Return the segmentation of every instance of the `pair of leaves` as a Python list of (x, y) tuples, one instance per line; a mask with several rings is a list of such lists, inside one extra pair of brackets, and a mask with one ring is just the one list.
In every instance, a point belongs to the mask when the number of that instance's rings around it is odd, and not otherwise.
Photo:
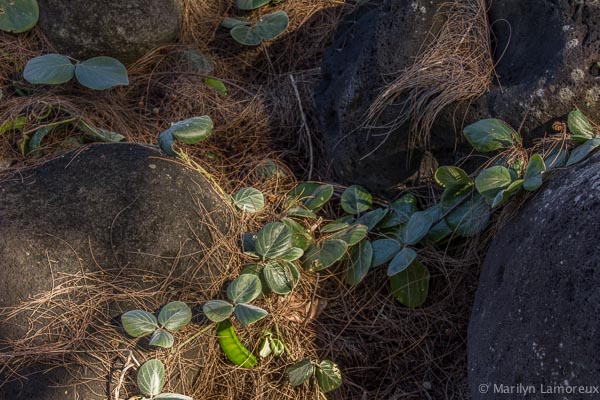
[(177, 155), (173, 149), (174, 141), (178, 140), (186, 144), (194, 144), (206, 139), (212, 134), (213, 128), (213, 122), (211, 118), (205, 115), (206, 116), (194, 117), (171, 124), (170, 128), (161, 133), (158, 140), (159, 146), (165, 153), (171, 156), (175, 156)]
[(272, 260), (262, 264), (250, 264), (246, 266), (242, 272), (242, 274), (254, 274), (260, 278), (264, 294), (267, 289), (279, 295), (284, 295), (289, 293), (292, 291), (299, 281), (300, 273), (296, 267), (292, 262), (284, 260)]
[(227, 320), (233, 313), (240, 323), (245, 326), (253, 323), (267, 316), (268, 312), (261, 308), (248, 304), (259, 296), (262, 292), (262, 285), (260, 279), (256, 275), (248, 274), (243, 274), (231, 282), (227, 289), (227, 297), (233, 304), (229, 302), (221, 300), (212, 300), (205, 303), (203, 307), (204, 314), (213, 322), (221, 322)]
[(175, 393), (161, 393), (165, 383), (165, 370), (164, 365), (161, 361), (154, 359), (146, 362), (141, 366), (137, 374), (137, 384), (138, 388), (143, 395), (149, 396), (153, 399), (161, 400), (192, 400), (191, 397)]
[(483, 152), (490, 152), (502, 149), (508, 148), (514, 145), (515, 140), (519, 140), (519, 135), (508, 125), (502, 121), (497, 119), (484, 119), (470, 125), (465, 128), (463, 133), (471, 145), (476, 151)]
[(260, 44), (264, 41), (274, 39), (283, 33), (287, 28), (289, 24), (288, 14), (283, 11), (277, 11), (261, 17), (258, 22), (252, 25), (249, 21), (238, 19), (228, 19), (226, 26), (232, 26), (230, 34), (238, 43), (249, 46), (256, 46)]
[(134, 337), (144, 337), (152, 334), (150, 341), (150, 345), (168, 348), (173, 346), (174, 339), (172, 335), (169, 331), (175, 332), (181, 329), (191, 321), (192, 315), (191, 309), (184, 303), (179, 301), (175, 301), (169, 303), (163, 307), (159, 313), (158, 318), (153, 314), (143, 310), (135, 310), (124, 313), (121, 317), (123, 327), (128, 334)]
[(324, 393), (327, 393), (340, 387), (342, 383), (342, 379), (341, 372), (336, 364), (329, 360), (323, 360), (318, 365), (314, 365), (311, 360), (305, 359), (287, 368), (287, 371), (291, 386), (296, 387), (301, 385), (316, 375), (319, 386)]
[(114, 58), (102, 56), (73, 64), (69, 58), (58, 54), (48, 54), (30, 59), (24, 70), (23, 76), (29, 83), (36, 84), (60, 84), (68, 82), (74, 76), (82, 85), (94, 90), (105, 90), (115, 86), (128, 85), (129, 81), (126, 69), (124, 65)]
[(262, 210), (265, 206), (265, 201), (263, 193), (256, 189), (251, 187), (247, 187), (241, 189), (235, 193), (233, 197), (234, 203), (238, 208), (245, 212), (254, 213)]
[(333, 196), (334, 190), (333, 186), (329, 184), (323, 184), (312, 182), (304, 182), (299, 184), (287, 194), (290, 206), (298, 204), (311, 211), (319, 211), (331, 198)]
[(39, 17), (39, 9), (37, 0), (0, 0), (0, 30), (15, 33), (20, 33), (25, 32), (33, 28), (37, 24)]

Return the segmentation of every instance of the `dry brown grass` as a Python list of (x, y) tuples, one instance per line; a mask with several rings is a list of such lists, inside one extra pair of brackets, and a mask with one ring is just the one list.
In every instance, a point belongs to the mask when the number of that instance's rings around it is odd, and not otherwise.
[[(202, 334), (178, 351), (144, 353), (110, 321), (121, 312), (136, 307), (153, 310), (175, 298), (196, 305), (220, 295), (224, 284), (238, 274), (246, 259), (240, 253), (236, 237), (215, 232), (217, 244), (187, 277), (159, 276), (130, 270), (125, 278), (108, 281), (98, 274), (59, 277), (52, 292), (39, 294), (15, 309), (0, 312), (3, 317), (17, 318), (27, 314), (47, 323), (43, 330), (34, 329), (0, 356), (0, 369), (14, 377), (27, 365), (68, 365), (77, 374), (76, 364), (89, 365), (89, 376), (104, 377), (112, 371), (111, 391), (133, 347), (140, 360), (156, 356), (166, 361), (169, 371), (169, 387), (199, 398), (224, 399), (318, 399), (310, 388), (292, 390), (283, 374), (286, 366), (304, 357), (329, 358), (339, 363), (344, 375), (344, 386), (327, 397), (334, 399), (459, 399), (464, 397), (466, 324), (476, 275), (477, 253), (473, 246), (439, 251), (424, 249), (424, 259), (432, 274), (431, 296), (425, 308), (418, 310), (403, 309), (390, 295), (385, 274), (373, 271), (365, 282), (352, 290), (341, 284), (342, 266), (317, 278), (306, 275), (294, 295), (276, 301), (272, 297), (259, 304), (271, 310), (269, 324), (276, 322), (292, 353), (252, 370), (235, 369), (225, 361), (213, 335)], [(181, 0), (186, 12), (180, 43), (156, 50), (129, 67), (131, 85), (106, 92), (91, 92), (73, 83), (58, 87), (33, 87), (24, 83), (20, 74), (28, 59), (52, 50), (39, 30), (16, 36), (0, 33), (0, 87), (5, 95), (0, 112), (0, 124), (26, 114), (29, 118), (25, 131), (32, 131), (45, 124), (73, 116), (95, 126), (124, 134), (129, 142), (155, 143), (157, 135), (173, 121), (208, 113), (215, 122), (215, 134), (203, 144), (184, 147), (191, 159), (212, 175), (228, 194), (242, 186), (253, 185), (271, 195), (268, 211), (252, 218), (241, 217), (233, 228), (237, 232), (256, 230), (265, 223), (280, 218), (282, 195), (291, 183), (282, 181), (260, 182), (251, 171), (264, 158), (287, 159), (296, 174), (307, 176), (313, 167), (308, 161), (316, 148), (312, 90), (318, 81), (320, 58), (340, 19), (353, 7), (339, 0), (289, 0), (276, 7), (287, 11), (291, 19), (290, 33), (275, 41), (252, 49), (238, 47), (219, 26), (220, 18), (236, 12), (228, 1)], [(55, 132), (46, 139), (40, 155), (23, 157), (16, 146), (23, 133), (15, 130), (0, 136), (0, 159), (10, 163), (4, 174), (40, 163), (72, 147), (67, 139), (81, 134), (71, 128)], [(226, 82), (230, 96), (222, 97), (202, 83), (205, 77), (194, 73), (177, 59), (178, 50), (195, 48), (212, 57), (215, 64), (213, 76)], [(216, 259), (220, 273), (212, 277), (211, 289), (199, 291), (193, 277)], [(443, 103), (454, 96), (447, 87), (443, 93), (414, 92), (413, 100), (424, 108), (426, 99)], [(255, 351), (264, 322), (240, 331), (240, 337)], [(180, 344), (202, 331), (205, 322), (197, 322), (177, 337)], [(119, 395), (124, 399), (132, 393), (133, 374), (128, 374)], [(323, 311), (319, 318), (304, 324), (308, 307)], [(419, 86), (447, 77), (438, 69)], [(195, 368), (201, 372), (192, 380), (181, 372)], [(45, 121), (36, 120), (35, 114), (43, 114), (51, 107), (51, 116)], [(464, 73), (453, 58), (453, 73)], [(14, 87), (27, 91), (28, 96), (18, 96)], [(168, 288), (178, 286), (176, 297)], [(172, 386), (179, 381), (183, 388)]]
[[(470, 101), (484, 94), (492, 82), (494, 67), (490, 37), (490, 26), (487, 15), (486, 0), (466, 0), (446, 3), (438, 10), (437, 18), (442, 18), (444, 22), (439, 32), (417, 57), (413, 65), (400, 72), (398, 77), (385, 88), (372, 104), (367, 114), (367, 124), (385, 130), (383, 143), (387, 137), (400, 127), (408, 123), (410, 127), (410, 148), (414, 148), (418, 145), (428, 145), (431, 128), (437, 117), (446, 107), (454, 103)], [(382, 126), (378, 126), (378, 120), (385, 108), (398, 101), (401, 109), (396, 117)]]

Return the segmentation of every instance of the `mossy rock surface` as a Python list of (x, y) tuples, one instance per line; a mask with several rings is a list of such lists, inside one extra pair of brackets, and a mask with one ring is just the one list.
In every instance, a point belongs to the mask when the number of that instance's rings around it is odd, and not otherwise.
[(40, 11), (39, 25), (59, 52), (82, 60), (97, 56), (111, 56), (125, 63), (132, 63), (151, 50), (162, 45), (172, 43), (176, 40), (181, 26), (182, 12), (178, 0), (113, 1), (109, 0), (38, 0)]
[[(67, 154), (47, 163), (0, 182), (0, 308), (13, 307), (41, 293), (48, 292), (61, 277), (103, 271), (106, 283), (115, 278), (142, 273), (168, 275), (171, 271), (175, 282), (180, 278), (206, 289), (211, 285), (211, 275), (219, 272), (218, 266), (207, 265), (206, 273), (188, 273), (203, 260), (213, 243), (215, 233), (227, 235), (231, 220), (230, 209), (221, 195), (203, 175), (166, 157), (153, 147), (131, 144), (100, 144), (89, 146)], [(75, 380), (59, 368), (46, 375), (36, 375), (29, 380), (0, 387), (0, 399), (54, 400), (74, 397), (74, 390), (84, 399), (105, 399), (106, 377), (92, 377), (102, 382), (83, 387), (50, 388), (55, 384), (70, 385)], [(0, 352), (11, 353), (5, 342), (26, 336), (31, 320), (16, 319), (0, 325)]]

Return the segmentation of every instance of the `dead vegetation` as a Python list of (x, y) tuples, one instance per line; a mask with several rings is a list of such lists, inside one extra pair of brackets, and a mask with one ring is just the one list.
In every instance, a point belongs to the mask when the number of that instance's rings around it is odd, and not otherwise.
[[(204, 270), (206, 263), (216, 263), (220, 273), (213, 276), (210, 290), (200, 291), (192, 278), (150, 275), (144, 271), (132, 271), (109, 281), (104, 273), (57, 277), (53, 291), (37, 295), (14, 309), (0, 310), (0, 316), (9, 320), (26, 316), (32, 320), (31, 330), (19, 340), (1, 345), (0, 372), (11, 379), (20, 378), (19, 372), (30, 366), (40, 369), (66, 365), (77, 379), (106, 383), (98, 377), (110, 376), (111, 395), (126, 398), (132, 394), (133, 373), (121, 374), (123, 369), (144, 358), (158, 357), (169, 367), (169, 388), (201, 399), (318, 399), (312, 388), (290, 389), (285, 373), (286, 366), (305, 357), (334, 359), (343, 369), (344, 386), (327, 397), (334, 399), (466, 399), (466, 366), (465, 337), (478, 260), (475, 244), (459, 249), (428, 250), (425, 259), (432, 276), (431, 295), (425, 308), (410, 311), (398, 305), (389, 292), (385, 275), (374, 271), (364, 283), (351, 290), (341, 282), (341, 268), (316, 277), (305, 276), (295, 293), (281, 301), (265, 300), (265, 304), (292, 354), (248, 371), (232, 367), (225, 360), (212, 331), (205, 331), (208, 322), (199, 319), (177, 338), (176, 352), (148, 352), (123, 334), (114, 318), (131, 308), (155, 310), (170, 300), (181, 300), (196, 306), (209, 299), (218, 297), (224, 285), (238, 274), (246, 260), (239, 250), (238, 237), (214, 232), (216, 246), (206, 250), (211, 255), (189, 272), (192, 277)], [(277, 6), (290, 14), (291, 27), (285, 37), (253, 49), (239, 48), (219, 26), (222, 17), (236, 13), (228, 1), (181, 1), (186, 11), (179, 44), (155, 50), (128, 68), (131, 84), (105, 93), (88, 91), (73, 83), (57, 87), (35, 87), (25, 84), (20, 75), (28, 59), (52, 50), (39, 29), (19, 36), (0, 33), (0, 84), (4, 97), (0, 113), (0, 124), (25, 114), (29, 117), (24, 131), (31, 132), (41, 126), (71, 117), (124, 135), (130, 142), (155, 143), (157, 135), (172, 122), (209, 113), (217, 130), (207, 142), (184, 148), (191, 159), (208, 172), (227, 193), (251, 184), (271, 195), (269, 209), (258, 217), (245, 218), (231, 229), (252, 231), (280, 216), (282, 196), (291, 182), (273, 181), (260, 183), (252, 171), (259, 161), (268, 158), (287, 161), (297, 176), (318, 178), (316, 127), (311, 92), (318, 81), (320, 59), (341, 18), (353, 9), (353, 3), (336, 0), (289, 0)], [(423, 116), (413, 128), (422, 137), (441, 108), (452, 101), (468, 99), (485, 90), (489, 65), (480, 41), (488, 29), (482, 25), (482, 3), (471, 1), (448, 8), (449, 21), (440, 37), (441, 45), (428, 49), (414, 67), (388, 88), (372, 110), (372, 118), (389, 102), (408, 94), (405, 110), (395, 124), (416, 115)], [(17, 146), (23, 131), (15, 129), (0, 136), (0, 159), (9, 166), (0, 172), (5, 175), (39, 163), (81, 144), (81, 133), (72, 127), (48, 135), (40, 154), (24, 157)], [(179, 50), (196, 49), (210, 56), (216, 65), (212, 75), (225, 83), (230, 93), (225, 98), (202, 83), (205, 76), (196, 74), (178, 58)], [(259, 323), (248, 329), (239, 329), (241, 339), (256, 353), (261, 330), (272, 327)], [(448, 76), (468, 83), (458, 88), (448, 86)], [(50, 112), (50, 117), (41, 122), (36, 116)], [(84, 376), (77, 365), (88, 366)], [(418, 73), (426, 65), (430, 74)]]
[[(410, 127), (410, 149), (420, 145), (428, 146), (430, 130), (438, 115), (448, 106), (460, 102), (468, 102), (484, 94), (492, 83), (494, 68), (490, 37), (491, 33), (487, 13), (487, 5), (485, 0), (467, 0), (443, 3), (436, 17), (444, 22), (441, 27), (430, 42), (416, 58), (414, 64), (399, 73), (398, 77), (383, 90), (372, 104), (366, 116), (366, 126), (376, 127), (385, 131), (382, 142), (397, 129), (408, 123)], [(392, 103), (399, 103), (400, 111), (396, 117), (382, 126), (378, 120), (384, 110)]]

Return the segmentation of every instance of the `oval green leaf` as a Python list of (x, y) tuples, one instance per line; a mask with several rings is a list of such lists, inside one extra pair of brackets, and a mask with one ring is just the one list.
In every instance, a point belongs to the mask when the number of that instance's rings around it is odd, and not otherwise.
[(492, 204), (492, 208), (498, 207), (503, 204), (521, 189), (523, 185), (523, 179), (513, 181), (507, 189), (505, 189), (498, 193)]
[(255, 33), (263, 40), (271, 40), (277, 37), (283, 33), (287, 28), (289, 24), (289, 18), (286, 12), (280, 10), (266, 15), (262, 16), (258, 22), (255, 27)]
[(508, 148), (514, 145), (514, 141), (519, 135), (507, 124), (497, 119), (484, 119), (466, 127), (464, 130), (464, 135), (475, 150), (481, 152), (491, 152), (496, 150)]
[(314, 240), (309, 230), (307, 229), (299, 223), (289, 218), (284, 218), (280, 221), (283, 223), (292, 231), (292, 246), (306, 251), (306, 250)]
[(244, 18), (234, 17), (225, 17), (221, 23), (222, 28), (231, 29), (237, 26), (241, 25), (246, 26), (251, 24), (252, 23), (248, 20)]
[(0, 26), (0, 30), (15, 33), (20, 33), (25, 32), (33, 28), (37, 23), (39, 16), (39, 8), (36, 0), (0, 0)]
[(595, 131), (590, 121), (579, 109), (575, 109), (569, 113), (568, 118), (568, 127), (571, 134), (572, 139), (577, 142), (584, 142), (595, 137)]
[(294, 207), (289, 209), (286, 213), (286, 215), (290, 217), (307, 218), (316, 218), (316, 214), (314, 212), (303, 207)]
[(259, 45), (262, 41), (261, 37), (257, 34), (254, 27), (242, 25), (237, 25), (230, 30), (230, 34), (234, 40), (243, 45), (250, 46), (255, 46)]
[(417, 243), (423, 239), (427, 234), (431, 228), (434, 222), (430, 214), (426, 212), (421, 211), (413, 214), (404, 229), (404, 243), (408, 245), (413, 245)]
[(512, 178), (508, 168), (501, 166), (493, 166), (482, 171), (475, 179), (475, 186), (478, 192), (488, 198), (493, 199), (502, 190), (508, 187), (512, 183)]
[(146, 362), (139, 368), (137, 375), (137, 385), (141, 393), (147, 396), (155, 396), (161, 393), (165, 379), (165, 371), (163, 363), (158, 360), (154, 359)]
[(348, 247), (347, 243), (338, 239), (327, 238), (319, 243), (310, 246), (305, 253), (302, 262), (305, 269), (309, 270), (320, 271), (328, 268), (343, 257), (346, 254)]
[(212, 134), (213, 128), (213, 122), (211, 118), (205, 115), (206, 116), (194, 117), (174, 123), (167, 131), (171, 133), (175, 139), (187, 144), (195, 144), (208, 138)]
[(235, 193), (233, 197), (234, 203), (238, 208), (245, 212), (254, 213), (262, 210), (265, 206), (265, 200), (262, 192), (257, 189), (251, 187), (247, 187), (242, 189)]
[[(234, 314), (237, 319), (242, 325), (246, 326), (258, 321), (258, 320), (262, 319), (268, 315), (267, 311), (259, 307), (248, 304), (237, 304), (234, 309)], [(245, 276), (251, 276), (250, 274)]]
[(154, 346), (165, 348), (171, 348), (174, 343), (174, 337), (167, 331), (162, 329), (158, 329), (152, 335), (150, 340), (149, 345)]
[(358, 224), (353, 224), (348, 228), (342, 231), (339, 231), (329, 238), (341, 240), (347, 243), (348, 247), (353, 246), (361, 241), (368, 236), (368, 228), (366, 225)]
[(287, 373), (289, 378), (290, 384), (293, 388), (301, 385), (312, 377), (314, 373), (314, 367), (312, 363), (309, 359), (305, 359), (291, 366), (287, 369)]
[(293, 236), (292, 237), (292, 232), (288, 226), (280, 222), (274, 222), (265, 225), (257, 235), (256, 243), (255, 244), (257, 253), (263, 257), (263, 259), (275, 259), (283, 256), (291, 249)]
[(561, 149), (560, 147), (556, 147), (545, 157), (544, 162), (546, 165), (548, 170), (555, 168), (559, 168), (565, 166), (569, 156), (569, 152), (565, 149)]
[(372, 195), (362, 187), (357, 185), (353, 185), (346, 189), (343, 193), (341, 197), (341, 206), (343, 210), (349, 214), (353, 215), (365, 212), (371, 207), (372, 203)]
[(61, 84), (71, 80), (75, 72), (75, 67), (68, 58), (57, 54), (47, 54), (29, 60), (24, 69), (23, 76), (25, 80), (32, 84)]
[(262, 291), (262, 287), (260, 279), (257, 276), (249, 274), (242, 274), (230, 283), (227, 289), (227, 296), (233, 303), (249, 303), (258, 297)]
[(490, 218), (490, 207), (481, 195), (476, 194), (460, 204), (446, 217), (446, 221), (449, 227), (453, 230), (454, 234), (463, 237), (471, 237), (480, 233), (486, 228)]
[(388, 266), (387, 275), (391, 277), (405, 270), (416, 260), (417, 254), (412, 248), (407, 247), (401, 250), (393, 259)]
[(427, 298), (429, 287), (430, 275), (428, 269), (416, 259), (410, 267), (390, 278), (391, 289), (394, 296), (400, 303), (409, 308), (415, 308), (424, 304)]
[(387, 215), (388, 211), (387, 209), (377, 208), (362, 215), (357, 221), (357, 223), (367, 226), (368, 231), (373, 230), (383, 219)]
[(321, 233), (333, 233), (347, 228), (355, 222), (354, 216), (345, 216), (325, 225), (320, 229)]
[(290, 293), (295, 286), (294, 279), (290, 265), (292, 263), (281, 263), (273, 260), (265, 265), (262, 271), (267, 286), (275, 293), (282, 295)]
[(362, 281), (366, 276), (372, 264), (373, 258), (373, 250), (371, 242), (367, 240), (365, 240), (356, 247), (352, 248), (350, 254), (350, 264), (346, 276), (346, 282), (351, 285), (356, 285)]
[(286, 254), (281, 257), (282, 260), (289, 261), (295, 261), (299, 259), (303, 256), (304, 252), (303, 248), (292, 247)]
[(460, 168), (452, 166), (444, 166), (437, 169), (435, 173), (434, 178), (437, 184), (444, 188), (449, 187), (453, 187), (457, 186), (462, 187), (470, 183), (471, 183), (471, 179), (465, 171)]
[(323, 207), (331, 198), (334, 192), (334, 186), (327, 184), (323, 184), (325, 185), (320, 185), (308, 196), (302, 199), (303, 205), (308, 209), (313, 211), (317, 211)]
[(77, 64), (75, 68), (75, 75), (78, 81), (83, 85), (94, 90), (105, 90), (117, 86), (125, 86), (129, 84), (129, 81), (126, 68), (123, 64), (114, 58), (103, 56), (98, 56)]
[(600, 138), (594, 138), (587, 141), (581, 145), (572, 150), (571, 154), (566, 164), (566, 166), (572, 165), (581, 161), (591, 154), (600, 144)]
[(400, 251), (402, 247), (400, 243), (396, 240), (392, 239), (380, 239), (372, 242), (373, 254), (373, 258), (372, 267), (376, 267), (384, 264), (388, 262), (393, 259), (396, 254)]
[(543, 159), (540, 154), (535, 154), (530, 158), (524, 177), (523, 184), (523, 188), (528, 191), (534, 191), (538, 189), (542, 185), (543, 181), (543, 175), (546, 170), (546, 167)]
[(225, 320), (230, 317), (233, 312), (233, 305), (226, 301), (220, 300), (213, 300), (206, 302), (203, 306), (203, 312), (210, 321), (216, 322), (220, 322)]
[(192, 317), (192, 312), (190, 308), (186, 303), (179, 301), (175, 301), (167, 304), (160, 311), (158, 317), (158, 322), (162, 327), (171, 331), (178, 331), (190, 322)]
[(121, 320), (123, 327), (128, 334), (134, 337), (141, 337), (149, 335), (159, 328), (157, 318), (151, 313), (141, 310), (133, 310), (125, 313), (121, 316)]
[(342, 383), (342, 377), (341, 372), (339, 368), (336, 364), (329, 360), (324, 360), (317, 366), (316, 373), (317, 380), (322, 391), (325, 393), (332, 391), (340, 387)]

